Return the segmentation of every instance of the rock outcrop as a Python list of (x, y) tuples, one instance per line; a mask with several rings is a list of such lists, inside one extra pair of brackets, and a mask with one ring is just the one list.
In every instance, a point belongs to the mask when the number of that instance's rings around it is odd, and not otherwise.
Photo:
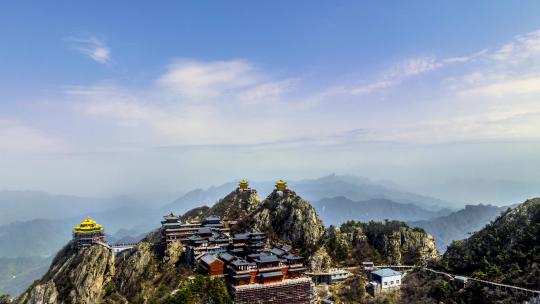
[(220, 200), (210, 208), (206, 206), (195, 208), (187, 212), (182, 216), (182, 220), (193, 221), (201, 221), (208, 216), (217, 216), (225, 220), (240, 220), (244, 218), (256, 209), (260, 205), (261, 201), (256, 192), (251, 190), (252, 189), (245, 190), (238, 188), (233, 191)]
[(344, 224), (339, 228), (332, 226), (327, 230), (326, 246), (328, 251), (332, 256), (336, 264), (345, 265), (356, 265), (363, 261), (371, 260), (377, 263), (392, 264), (398, 265), (403, 264), (411, 265), (424, 264), (431, 260), (438, 258), (439, 254), (437, 250), (432, 236), (421, 229), (417, 228), (411, 228), (402, 222), (390, 221), (382, 223), (378, 222), (361, 223), (352, 221)]
[(46, 275), (40, 280), (32, 285), (27, 292), (22, 295), (18, 302), (23, 303), (48, 304), (63, 303), (78, 303), (87, 304), (98, 303), (103, 297), (105, 293), (104, 287), (113, 280), (115, 272), (115, 256), (107, 249), (100, 246), (93, 246), (79, 252), (74, 252), (69, 244), (61, 250), (55, 259)]
[(241, 220), (250, 214), (260, 205), (261, 201), (256, 191), (244, 190), (238, 188), (217, 202), (206, 214), (218, 216), (226, 220)]
[(275, 190), (252, 212), (238, 225), (240, 230), (247, 230), (251, 229), (266, 233), (269, 239), (274, 243), (288, 243), (307, 252), (313, 252), (318, 248), (325, 229), (321, 220), (313, 207), (292, 190), (282, 191)]

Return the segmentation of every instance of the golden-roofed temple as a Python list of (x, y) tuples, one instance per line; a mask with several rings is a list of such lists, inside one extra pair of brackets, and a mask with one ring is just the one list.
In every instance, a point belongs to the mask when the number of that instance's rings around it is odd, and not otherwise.
[(241, 190), (245, 190), (249, 188), (249, 184), (248, 180), (244, 179), (241, 179), (239, 183), (239, 187)]
[(78, 225), (73, 228), (73, 243), (74, 247), (78, 249), (90, 246), (96, 243), (100, 242), (104, 243), (104, 237), (105, 235), (103, 226), (99, 224), (89, 217), (87, 217)]
[(286, 181), (279, 179), (281, 180), (276, 181), (275, 185), (276, 189), (276, 190), (281, 191), (285, 191), (287, 189), (287, 185)]

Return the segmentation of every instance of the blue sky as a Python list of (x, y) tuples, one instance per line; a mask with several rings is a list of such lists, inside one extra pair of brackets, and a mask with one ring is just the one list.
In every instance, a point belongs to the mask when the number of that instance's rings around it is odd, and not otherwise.
[(363, 175), (377, 179), (392, 179), (412, 189), (428, 191), (431, 182), (443, 183), (458, 179), (507, 180), (540, 184), (540, 175), (530, 165), (540, 165), (540, 101), (540, 3), (536, 1), (505, 2), (481, 1), (353, 1), (315, 2), (193, 1), (153, 3), (129, 1), (108, 2), (38, 1), (17, 1), (0, 5), (0, 164), (7, 169), (0, 180), (6, 189), (36, 189), (64, 193), (104, 195), (141, 191), (176, 191), (223, 182), (243, 176), (257, 179), (311, 177), (333, 172)]

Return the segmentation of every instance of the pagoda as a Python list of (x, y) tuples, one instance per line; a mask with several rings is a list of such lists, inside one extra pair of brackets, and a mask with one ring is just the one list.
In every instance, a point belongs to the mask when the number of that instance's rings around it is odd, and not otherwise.
[(247, 190), (249, 187), (249, 183), (246, 179), (242, 179), (241, 181), (240, 179), (239, 185), (239, 189), (243, 190)]
[(286, 191), (287, 187), (287, 185), (286, 181), (279, 179), (281, 180), (276, 181), (275, 186), (277, 191)]
[(97, 243), (105, 243), (104, 239), (105, 235), (103, 226), (97, 223), (91, 218), (87, 217), (78, 225), (73, 228), (73, 243), (74, 248), (78, 249), (85, 248)]
[(241, 179), (239, 182), (238, 189), (237, 187), (237, 192), (246, 193), (254, 195), (256, 195), (257, 191), (256, 190), (249, 187), (249, 183), (247, 179)]

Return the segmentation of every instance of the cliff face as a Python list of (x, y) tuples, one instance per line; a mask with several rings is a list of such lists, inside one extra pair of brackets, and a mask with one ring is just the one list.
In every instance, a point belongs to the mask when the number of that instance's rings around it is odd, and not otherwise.
[(85, 304), (104, 303), (129, 303), (133, 302), (147, 303), (151, 300), (162, 299), (168, 296), (188, 271), (179, 262), (184, 249), (180, 243), (174, 243), (166, 250), (155, 243), (156, 237), (155, 233), (151, 233), (146, 239), (141, 242), (132, 250), (123, 252), (116, 256), (107, 249), (101, 246), (95, 245), (75, 253), (67, 246), (58, 254), (46, 275), (32, 286), (17, 301), (18, 303), (47, 304), (81, 303)]
[(104, 286), (108, 284), (113, 278), (115, 271), (114, 255), (104, 248), (100, 246), (94, 246), (78, 253), (72, 251), (71, 246), (67, 246), (61, 250), (55, 259), (46, 275), (21, 296), (19, 302), (22, 303), (52, 304), (57, 303), (97, 303), (104, 296)]
[(288, 243), (296, 247), (312, 252), (318, 248), (322, 237), (324, 233), (324, 226), (314, 208), (293, 191), (289, 190), (288, 192), (274, 191), (248, 216), (239, 225), (240, 229), (252, 229), (265, 232), (271, 241), (279, 243)]
[(327, 235), (326, 244), (327, 250), (337, 264), (346, 265), (355, 265), (363, 261), (371, 260), (377, 263), (390, 264), (425, 264), (430, 260), (439, 257), (433, 238), (422, 229), (412, 228), (401, 222), (394, 222), (394, 221), (382, 223), (376, 222), (365, 223), (353, 222), (351, 221), (344, 224), (339, 228), (331, 226), (327, 231)]

